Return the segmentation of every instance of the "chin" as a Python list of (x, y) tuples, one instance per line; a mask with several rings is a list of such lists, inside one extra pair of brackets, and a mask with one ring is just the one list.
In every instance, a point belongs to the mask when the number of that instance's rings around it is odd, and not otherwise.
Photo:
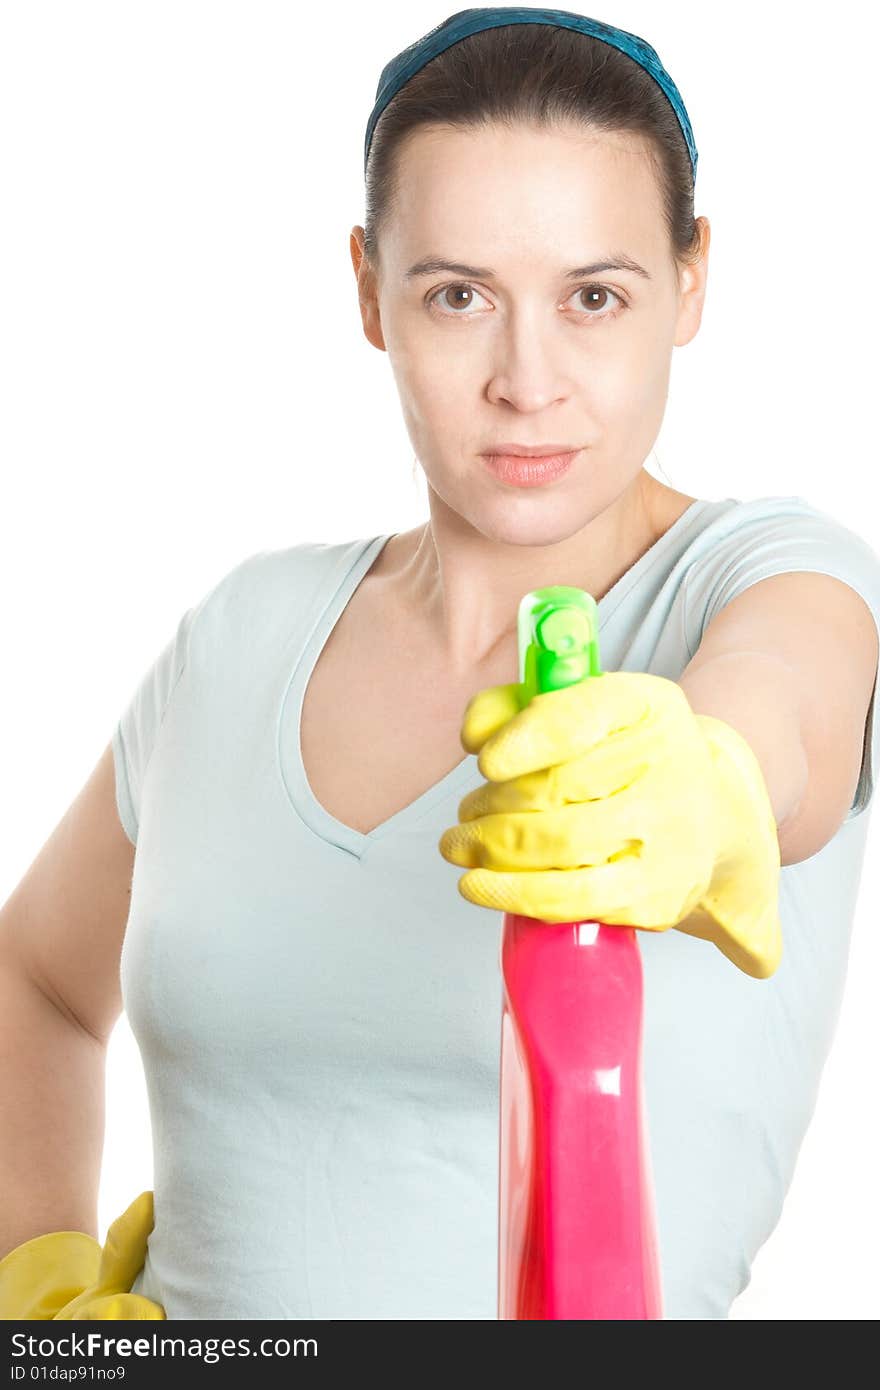
[(540, 489), (530, 489), (517, 496), (487, 501), (478, 514), (471, 513), (466, 519), (487, 539), (502, 544), (526, 547), (546, 547), (565, 542), (580, 531), (592, 518), (589, 512), (573, 509), (571, 499), (559, 496), (539, 498), (535, 495)]

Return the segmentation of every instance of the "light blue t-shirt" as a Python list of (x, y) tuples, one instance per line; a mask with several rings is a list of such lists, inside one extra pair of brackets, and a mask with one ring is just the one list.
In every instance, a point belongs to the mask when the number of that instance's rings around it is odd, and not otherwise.
[[(154, 1224), (145, 1265), (133, 1288), (163, 1304), (168, 1319), (492, 1319), (496, 1318), (501, 914), (471, 904), (456, 891), (461, 869), (442, 859), (437, 844), (466, 792), (483, 782), (473, 755), (367, 835), (340, 823), (317, 802), (304, 775), (298, 723), (306, 683), (334, 624), (389, 535), (336, 544), (306, 543), (247, 556), (184, 614), (173, 637), (142, 677), (113, 734), (119, 816), (137, 851), (121, 968), (124, 1005), (144, 1063), (154, 1141)], [(781, 868), (782, 964), (770, 980), (755, 980), (736, 969), (712, 944), (676, 931), (638, 934), (644, 969), (644, 1079), (665, 1308), (670, 1319), (725, 1318), (778, 1218), (813, 1107), (839, 1010), (873, 792), (877, 734), (872, 695), (860, 777), (851, 810), (831, 841), (808, 860)], [(713, 616), (748, 586), (771, 574), (805, 569), (839, 576), (864, 596), (880, 626), (880, 559), (863, 539), (798, 496), (695, 501), (599, 601), (602, 666), (679, 678)], [(370, 775), (382, 777), (382, 744), (377, 736)]]

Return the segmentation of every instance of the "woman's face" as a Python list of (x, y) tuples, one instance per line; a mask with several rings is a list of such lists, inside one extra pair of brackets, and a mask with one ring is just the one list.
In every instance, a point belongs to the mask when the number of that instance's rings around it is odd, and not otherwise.
[[(365, 266), (358, 277), (366, 336), (390, 356), (408, 432), (431, 489), (455, 512), (488, 538), (520, 544), (548, 544), (571, 536), (616, 500), (638, 476), (659, 432), (665, 406), (673, 346), (689, 341), (699, 326), (707, 264), (679, 271), (672, 259), (656, 178), (641, 142), (630, 135), (589, 134), (574, 126), (547, 130), (494, 126), (479, 131), (420, 127), (399, 150), (398, 204), (381, 235), (381, 262), (376, 278)], [(581, 451), (567, 473), (550, 484), (526, 488), (506, 484), (491, 474), (480, 454), (503, 443), (564, 445)], [(361, 270), (359, 227), (351, 240), (355, 270)], [(456, 263), (457, 269), (417, 268), (432, 259)]]

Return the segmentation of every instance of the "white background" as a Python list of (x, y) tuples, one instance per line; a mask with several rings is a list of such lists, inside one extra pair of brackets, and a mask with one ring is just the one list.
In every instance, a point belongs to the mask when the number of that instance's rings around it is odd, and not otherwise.
[[(363, 338), (348, 247), (350, 228), (363, 220), (362, 142), (380, 71), (391, 56), (454, 12), (431, 4), (168, 3), (6, 2), (0, 10), (0, 477), (0, 607), (4, 674), (0, 728), (0, 903), (8, 896), (97, 761), (123, 705), (185, 610), (246, 554), (307, 540), (337, 541), (410, 528), (427, 515), (387, 358)], [(709, 292), (701, 333), (675, 352), (668, 411), (650, 468), (682, 491), (706, 498), (797, 493), (854, 528), (880, 551), (876, 450), (878, 286), (874, 211), (877, 23), (869, 7), (849, 1), (826, 7), (742, 0), (737, 6), (615, 2), (592, 15), (642, 35), (656, 48), (687, 102), (700, 155), (696, 210), (712, 220)], [(880, 1308), (875, 1251), (880, 1243), (880, 1131), (877, 1123), (879, 826), (871, 825), (840, 1027), (781, 1222), (759, 1256), (734, 1315), (743, 1319), (876, 1318)], [(110, 1043), (100, 1231), (152, 1180), (149, 1121), (139, 1055), (123, 1016)]]

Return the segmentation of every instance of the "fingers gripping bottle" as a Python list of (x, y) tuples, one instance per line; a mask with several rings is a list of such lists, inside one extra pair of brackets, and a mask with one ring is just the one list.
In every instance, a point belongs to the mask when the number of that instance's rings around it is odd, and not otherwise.
[[(502, 980), (499, 1177), (498, 1319), (660, 1319), (663, 1313), (642, 1077), (642, 968), (635, 928), (589, 921), (552, 924), (509, 912), (504, 919), (500, 953)], [(550, 586), (525, 594), (518, 611), (519, 658), (523, 700), (586, 679), (602, 678), (598, 648), (598, 609), (592, 597), (576, 587)]]

